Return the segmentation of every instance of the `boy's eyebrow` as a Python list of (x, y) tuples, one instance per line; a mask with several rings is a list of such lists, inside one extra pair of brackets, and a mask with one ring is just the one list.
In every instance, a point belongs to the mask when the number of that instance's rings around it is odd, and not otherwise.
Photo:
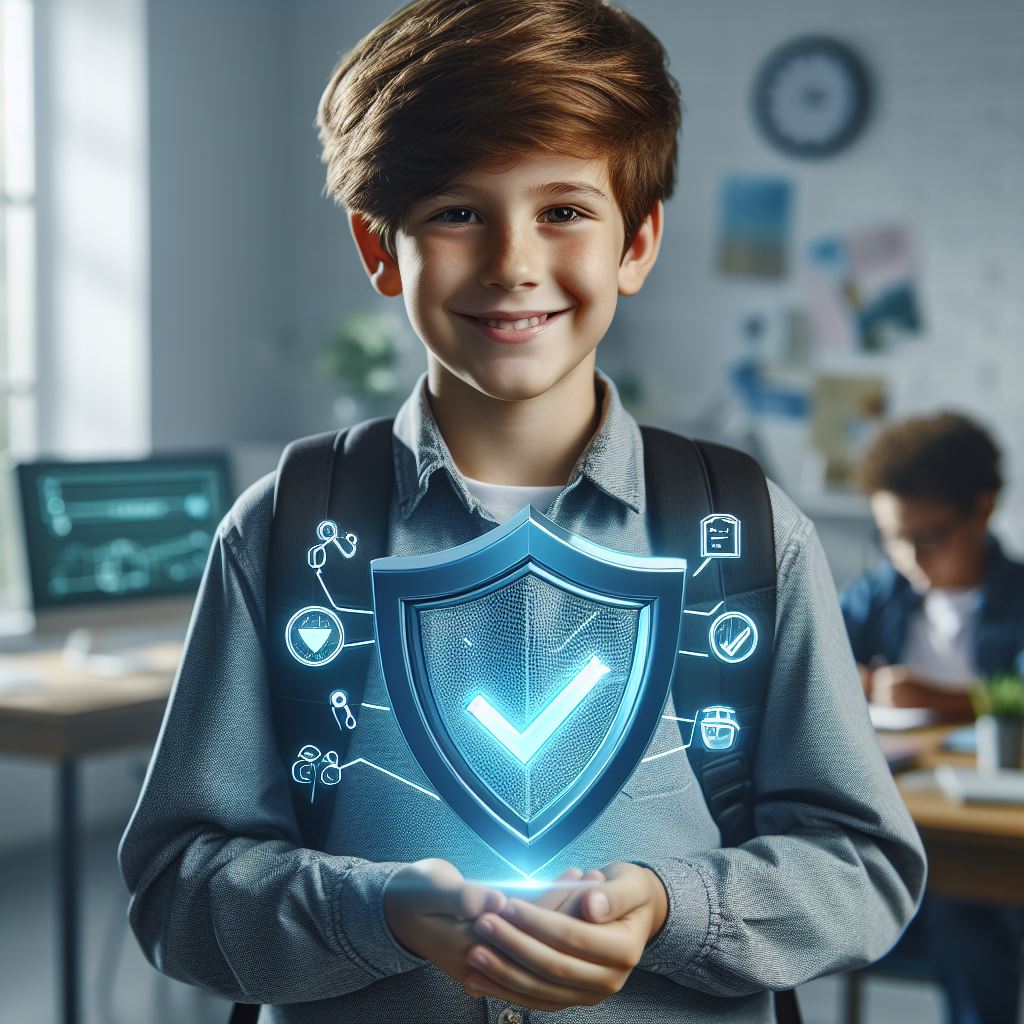
[[(572, 181), (558, 181), (533, 186), (527, 192), (527, 196), (532, 197), (543, 195), (561, 195), (571, 193), (581, 194), (605, 202), (610, 202), (608, 196), (597, 187), (586, 182)], [(489, 194), (488, 190), (465, 184), (454, 184), (424, 198), (430, 200), (445, 197), (456, 197), (468, 194)]]

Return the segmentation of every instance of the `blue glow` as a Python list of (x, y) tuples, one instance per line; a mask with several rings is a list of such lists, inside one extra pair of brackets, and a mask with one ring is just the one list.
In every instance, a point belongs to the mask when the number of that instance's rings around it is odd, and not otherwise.
[(757, 646), (758, 636), (757, 628), (753, 620), (742, 612), (732, 611), (721, 614), (712, 623), (709, 629), (709, 641), (712, 652), (722, 661), (732, 664), (743, 662), (752, 655)]
[(740, 727), (737, 718), (735, 709), (725, 706), (713, 706), (703, 709), (700, 713), (700, 728), (701, 738), (705, 748), (711, 751), (722, 751), (730, 749), (734, 744)]
[(474, 697), (467, 707), (467, 712), (476, 717), (489, 732), (523, 764), (531, 760), (534, 756), (579, 705), (601, 677), (610, 671), (595, 655), (582, 670), (560, 691), (534, 719), (524, 731), (520, 732), (480, 694)]
[(317, 780), (326, 786), (336, 785), (340, 780), (340, 769), (338, 763), (338, 754), (334, 751), (326, 751), (323, 755), (315, 745), (307, 744), (300, 749), (297, 760), (292, 764), (292, 777), (294, 781), (311, 787), (310, 802), (314, 802)]
[[(350, 532), (345, 533), (343, 539), (339, 539), (340, 533), (337, 523), (329, 518), (319, 523), (316, 532), (321, 541), (307, 550), (307, 562), (310, 568), (314, 569), (320, 584), (330, 604), (336, 611), (353, 614), (372, 615), (372, 610), (344, 607), (335, 602), (323, 573), (327, 558), (327, 547), (331, 546), (346, 560), (353, 558), (357, 552), (358, 536)], [(361, 641), (349, 646), (359, 646), (373, 641)]]

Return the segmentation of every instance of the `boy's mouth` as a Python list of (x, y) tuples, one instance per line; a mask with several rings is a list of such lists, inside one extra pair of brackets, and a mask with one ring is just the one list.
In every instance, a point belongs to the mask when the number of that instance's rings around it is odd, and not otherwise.
[(566, 310), (556, 310), (535, 316), (512, 319), (504, 318), (487, 318), (475, 316), (468, 314), (458, 314), (499, 330), (514, 331), (524, 330), (538, 325)]
[(522, 317), (513, 320), (486, 318), (461, 313), (457, 315), (468, 321), (493, 342), (510, 345), (518, 345), (529, 341), (546, 329), (569, 310), (564, 309), (529, 317)]

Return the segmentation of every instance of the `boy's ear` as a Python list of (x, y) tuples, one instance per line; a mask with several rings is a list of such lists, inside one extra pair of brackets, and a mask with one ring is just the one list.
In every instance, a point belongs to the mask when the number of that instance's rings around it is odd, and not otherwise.
[(996, 498), (996, 493), (993, 491), (986, 491), (979, 494), (975, 500), (974, 513), (977, 519), (979, 526), (986, 528), (995, 508)]
[(620, 262), (618, 273), (618, 293), (627, 296), (639, 292), (658, 255), (663, 228), (663, 203), (659, 199), (650, 210), (638, 229), (632, 243)]
[(400, 273), (397, 263), (390, 257), (382, 245), (378, 235), (371, 231), (364, 216), (356, 211), (348, 211), (348, 219), (351, 233), (363, 264), (375, 289), (384, 296), (393, 297), (401, 293), (402, 289)]

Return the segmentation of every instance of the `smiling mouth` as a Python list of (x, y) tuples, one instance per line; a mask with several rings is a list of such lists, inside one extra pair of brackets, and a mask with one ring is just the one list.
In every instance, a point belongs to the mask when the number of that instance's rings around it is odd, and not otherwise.
[(519, 331), (545, 323), (549, 319), (567, 311), (563, 309), (548, 312), (538, 316), (513, 320), (502, 319), (498, 320), (479, 317), (467, 314), (457, 314), (464, 317), (487, 325), (498, 330)]

